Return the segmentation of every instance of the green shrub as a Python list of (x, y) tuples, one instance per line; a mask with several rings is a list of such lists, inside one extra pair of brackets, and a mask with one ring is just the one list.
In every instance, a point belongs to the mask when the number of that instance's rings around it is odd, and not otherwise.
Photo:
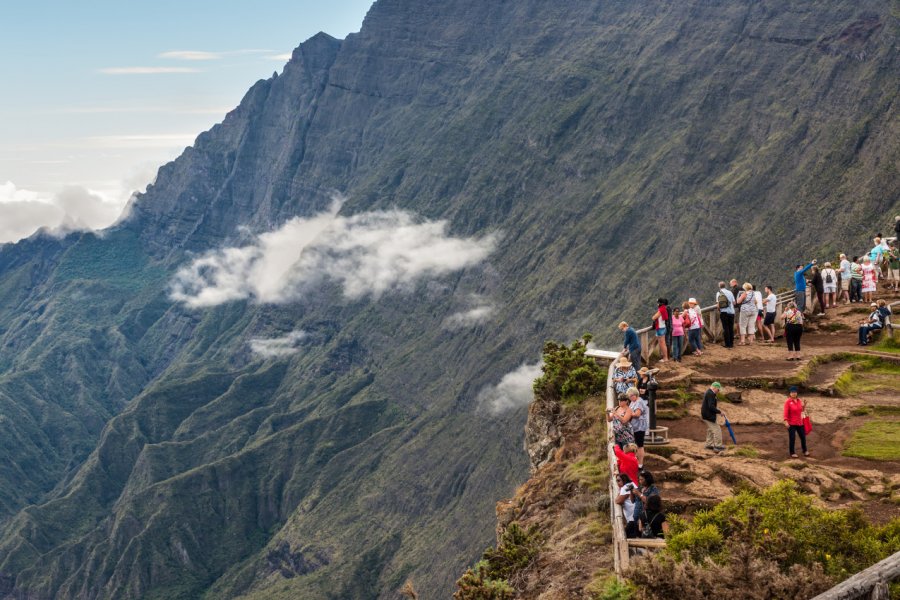
[(586, 589), (591, 600), (630, 600), (634, 597), (635, 587), (627, 582), (620, 582), (615, 575), (607, 575), (609, 576), (596, 578)]
[(481, 560), (472, 568), (468, 569), (457, 582), (458, 591), (454, 594), (454, 600), (511, 600), (514, 596), (514, 589), (504, 580), (491, 579), (488, 575), (490, 567), (487, 561)]
[(483, 553), (482, 558), (475, 566), (467, 570), (457, 582), (457, 590), (454, 596), (454, 600), (508, 600), (514, 597), (515, 591), (508, 580), (529, 566), (540, 550), (543, 540), (534, 525), (525, 531), (516, 523), (512, 523), (503, 532), (496, 548), (490, 547)]
[(594, 359), (585, 355), (588, 343), (593, 338), (586, 333), (581, 340), (577, 340), (568, 346), (549, 341), (544, 344), (542, 376), (535, 380), (533, 387), (535, 393), (544, 399), (578, 402), (588, 395), (605, 391), (607, 372), (598, 365)]
[(805, 495), (794, 481), (787, 479), (759, 492), (749, 487), (719, 504), (712, 510), (698, 512), (690, 524), (683, 522), (672, 523), (666, 551), (677, 560), (691, 560), (697, 563), (709, 559), (718, 564), (726, 564), (729, 559), (728, 540), (741, 531), (751, 542), (761, 559), (775, 561), (785, 571), (795, 564), (804, 565), (820, 564), (827, 575), (842, 579), (900, 550), (900, 518), (880, 527), (870, 525), (858, 509), (830, 511), (815, 505), (811, 496)]

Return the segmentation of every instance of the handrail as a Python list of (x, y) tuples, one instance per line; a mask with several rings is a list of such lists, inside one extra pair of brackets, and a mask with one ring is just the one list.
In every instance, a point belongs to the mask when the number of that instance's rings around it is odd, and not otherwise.
[[(722, 333), (721, 321), (720, 321), (718, 305), (714, 304), (700, 309), (702, 319), (704, 323), (702, 331), (705, 341), (714, 342), (718, 341)], [(648, 363), (653, 352), (658, 349), (658, 341), (655, 335), (650, 335), (654, 330), (652, 325), (635, 331), (641, 343), (641, 355)], [(786, 304), (795, 299), (795, 292), (791, 290), (776, 295), (776, 329), (781, 328), (780, 317)]]
[(900, 551), (891, 556), (845, 580), (836, 586), (816, 596), (811, 600), (853, 600), (861, 598), (889, 598), (888, 584), (894, 580), (900, 579)]
[[(625, 534), (625, 520), (623, 508), (615, 502), (619, 491), (615, 481), (618, 469), (617, 460), (614, 450), (615, 445), (612, 422), (608, 422), (607, 433), (607, 453), (610, 472), (609, 486), (610, 502), (610, 514), (612, 530), (612, 540), (614, 559), (614, 569), (617, 576), (621, 579), (625, 571), (629, 566), (629, 553), (627, 541)], [(613, 378), (614, 367), (610, 365), (607, 379), (606, 400), (607, 410), (613, 410), (616, 404), (616, 396)]]

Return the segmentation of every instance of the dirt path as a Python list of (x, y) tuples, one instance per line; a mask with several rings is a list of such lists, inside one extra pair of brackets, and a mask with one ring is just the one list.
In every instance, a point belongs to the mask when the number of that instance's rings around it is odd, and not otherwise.
[[(855, 430), (874, 417), (859, 414), (866, 406), (883, 405), (900, 407), (900, 384), (842, 398), (834, 389), (835, 381), (854, 364), (850, 361), (831, 356), (840, 353), (865, 354), (900, 363), (900, 356), (858, 346), (856, 330), (868, 307), (856, 304), (827, 311), (827, 316), (810, 318), (802, 341), (804, 360), (788, 362), (786, 345), (780, 338), (776, 344), (759, 343), (727, 349), (719, 345), (708, 345), (702, 357), (686, 356), (682, 363), (658, 363), (660, 388), (666, 398), (686, 398), (680, 410), (667, 411), (678, 418), (658, 421), (658, 425), (668, 427), (671, 444), (659, 454), (649, 454), (644, 465), (662, 480), (664, 498), (675, 509), (687, 513), (729, 496), (739, 484), (766, 485), (788, 476), (835, 508), (865, 502), (867, 515), (880, 522), (900, 515), (900, 461), (875, 461), (843, 456), (842, 451)], [(723, 437), (730, 448), (718, 455), (704, 448), (706, 428), (699, 417), (700, 401), (710, 382), (718, 380), (735, 396), (735, 403), (720, 403), (734, 427), (739, 445), (733, 447), (723, 426)], [(788, 454), (788, 435), (782, 423), (782, 411), (788, 385), (799, 379), (814, 425), (807, 442), (812, 456), (793, 460)], [(899, 299), (899, 294), (884, 295), (889, 302)]]

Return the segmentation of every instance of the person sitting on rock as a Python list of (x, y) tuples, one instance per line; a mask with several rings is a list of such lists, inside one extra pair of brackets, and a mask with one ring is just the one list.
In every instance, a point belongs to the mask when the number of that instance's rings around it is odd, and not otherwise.
[(882, 313), (878, 309), (878, 304), (872, 301), (871, 305), (872, 311), (867, 319), (860, 324), (858, 331), (859, 338), (858, 345), (866, 346), (869, 342), (868, 337), (871, 332), (881, 330), (883, 327), (883, 320)]

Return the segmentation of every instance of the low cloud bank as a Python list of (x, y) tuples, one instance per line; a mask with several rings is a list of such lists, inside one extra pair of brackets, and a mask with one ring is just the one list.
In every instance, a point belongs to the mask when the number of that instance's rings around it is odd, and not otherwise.
[(124, 197), (115, 197), (79, 186), (67, 186), (55, 195), (48, 195), (16, 187), (14, 183), (8, 181), (0, 185), (0, 243), (14, 242), (29, 236), (39, 229), (46, 228), (52, 233), (63, 234), (70, 231), (102, 229), (112, 224), (120, 217), (127, 204), (130, 194)]
[(256, 354), (266, 358), (288, 356), (299, 351), (298, 344), (308, 336), (306, 332), (299, 330), (294, 330), (284, 336), (276, 338), (254, 338), (249, 341), (250, 348)]
[(533, 381), (542, 374), (542, 362), (534, 364), (523, 364), (513, 371), (505, 375), (497, 385), (485, 387), (477, 394), (476, 401), (478, 406), (494, 415), (498, 415), (507, 411), (528, 405), (533, 400)]
[(247, 299), (262, 303), (284, 303), (298, 299), (313, 287), (327, 280), (338, 282), (347, 298), (356, 299), (369, 295), (377, 298), (389, 290), (405, 289), (421, 278), (437, 276), (475, 265), (485, 260), (496, 247), (498, 237), (490, 235), (479, 238), (460, 238), (447, 235), (447, 221), (420, 221), (410, 212), (397, 210), (368, 212), (347, 217), (337, 215), (341, 203), (335, 202), (330, 211), (308, 218), (294, 218), (277, 230), (259, 235), (248, 245), (209, 252), (178, 271), (171, 285), (170, 294), (173, 299), (195, 308), (215, 306), (226, 302)]

